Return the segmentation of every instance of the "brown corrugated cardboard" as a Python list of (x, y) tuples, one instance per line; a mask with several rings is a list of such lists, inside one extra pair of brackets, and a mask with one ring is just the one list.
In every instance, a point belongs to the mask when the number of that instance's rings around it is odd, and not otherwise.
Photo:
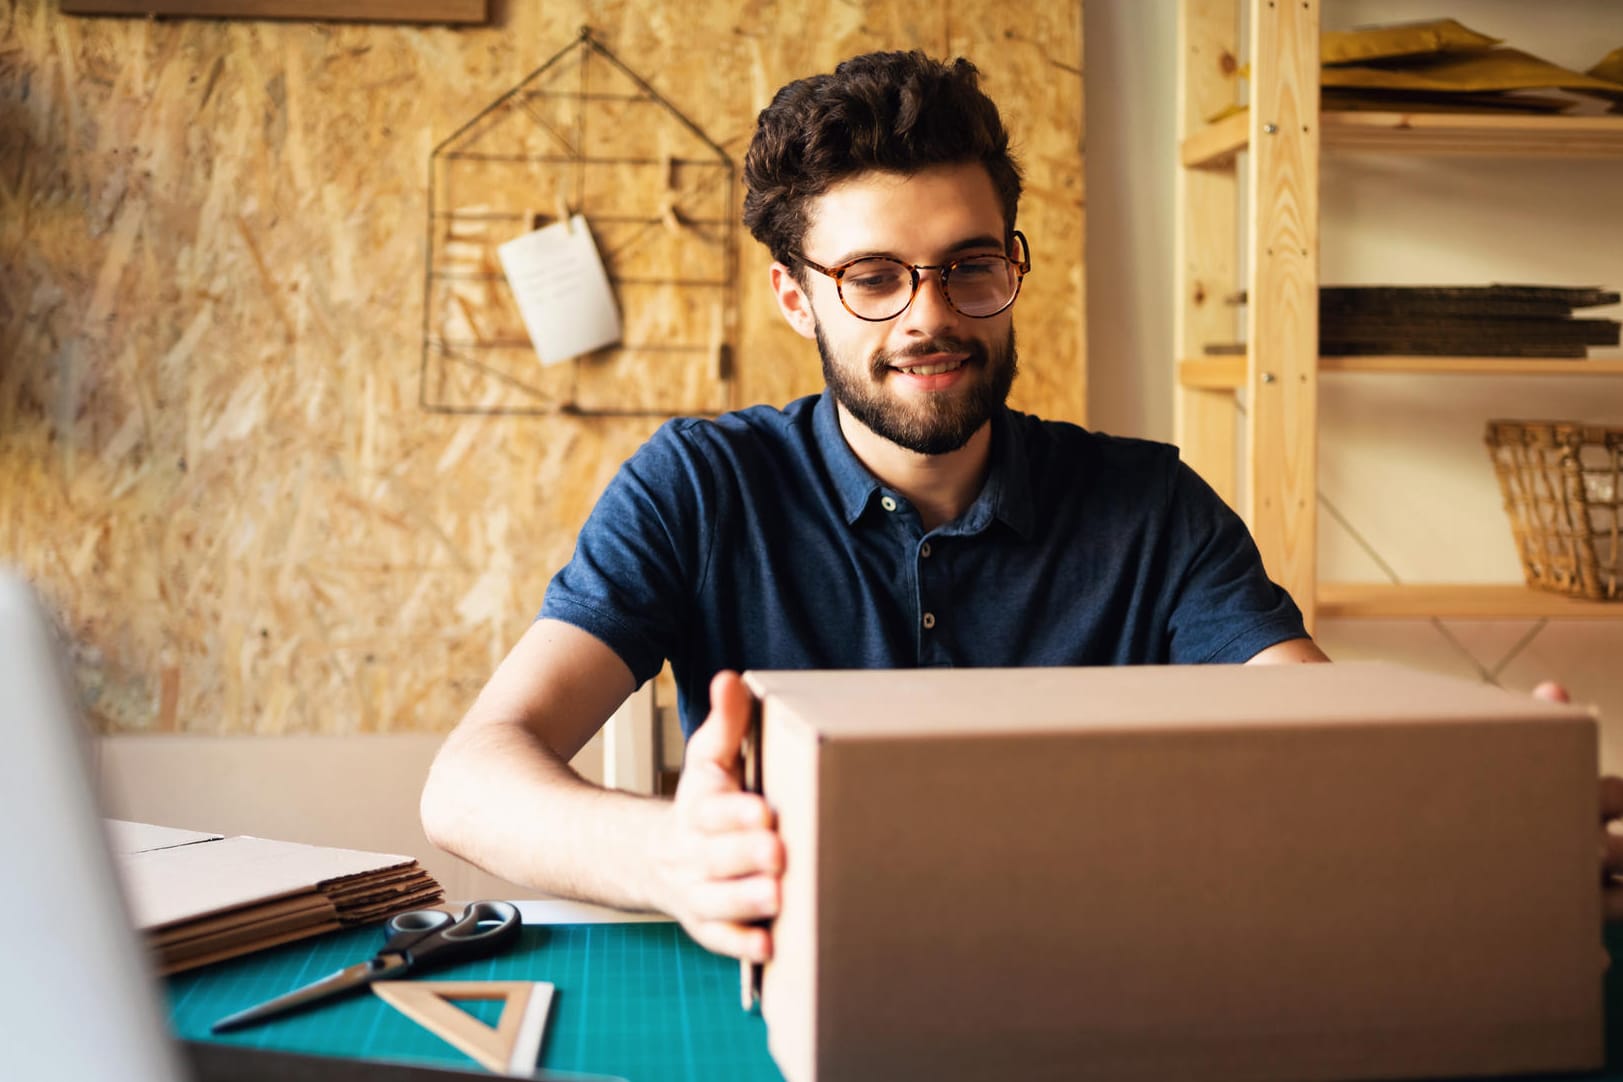
[(441, 886), (410, 857), (241, 836), (232, 837), (112, 820), (106, 821), (134, 924), (146, 934), (164, 975), (343, 927), (378, 921), (396, 913), (442, 902)]
[(759, 785), (777, 812), (788, 856), (773, 959), (762, 975), (762, 1005), (774, 1054), (788, 1079), (1314, 1079), (1416, 1077), (1596, 1067), (1602, 1060), (1602, 949), (1598, 883), (1595, 720), (1586, 710), (1378, 663), (1298, 666), (748, 673), (761, 704)]

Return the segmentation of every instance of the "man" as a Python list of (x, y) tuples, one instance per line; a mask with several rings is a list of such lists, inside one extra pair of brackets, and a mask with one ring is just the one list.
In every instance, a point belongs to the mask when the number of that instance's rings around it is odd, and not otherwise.
[[(746, 669), (1324, 661), (1290, 598), (1269, 580), (1240, 520), (1164, 445), (1110, 438), (1008, 411), (1004, 403), (1017, 367), (1011, 312), (1033, 255), (1015, 222), (1021, 183), (999, 115), (967, 60), (943, 65), (915, 52), (854, 57), (829, 74), (788, 84), (762, 114), (746, 160), (745, 223), (773, 254), (770, 283), (785, 320), (820, 349), (827, 392), (792, 404), (667, 424), (619, 471), (582, 531), (575, 556), (551, 583), (540, 616), (501, 665), (437, 758), (421, 801), (425, 829), (434, 843), (502, 876), (560, 895), (670, 914), (709, 949), (758, 961), (771, 955), (770, 934), (757, 923), (777, 913), (784, 853), (765, 802), (740, 790), (736, 766), (751, 700), (736, 672)], [(623, 700), (670, 659), (689, 745), (678, 791), (672, 802), (602, 791), (566, 765)]]

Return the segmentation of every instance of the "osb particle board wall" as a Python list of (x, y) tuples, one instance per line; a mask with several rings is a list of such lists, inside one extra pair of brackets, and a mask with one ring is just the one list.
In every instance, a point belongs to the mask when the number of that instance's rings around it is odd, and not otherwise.
[(575, 416), (547, 407), (570, 402), (568, 385), (513, 395), (502, 374), (463, 364), (454, 412), (435, 408), (423, 376), (430, 161), (437, 146), (579, 36), (583, 26), (731, 159), (740, 162), (757, 113), (780, 84), (867, 49), (912, 47), (975, 59), (1012, 128), (1029, 183), (1020, 218), (1037, 256), (1017, 317), (1023, 350), (1015, 405), (1054, 417), (1084, 420), (1081, 3), (960, 0), (858, 4), (746, 0), (508, 3), (482, 28), (64, 17), (44, 0), (14, 0), (0, 15), (0, 558), (33, 578), (63, 621), (95, 720), (107, 731), (356, 732), (448, 729), (530, 618), (599, 491), (669, 408), (781, 403), (821, 387), (815, 352), (781, 325), (764, 284), (768, 258), (741, 228), (732, 231), (737, 284), (726, 307), (663, 315), (732, 353), (726, 380), (709, 365), (676, 380), (703, 402), (672, 402), (672, 377), (650, 354), (582, 361), (573, 378), (628, 416)]

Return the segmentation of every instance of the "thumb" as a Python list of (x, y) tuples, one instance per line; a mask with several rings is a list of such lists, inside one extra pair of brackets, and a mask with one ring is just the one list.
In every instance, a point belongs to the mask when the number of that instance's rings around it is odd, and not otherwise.
[(741, 746), (753, 719), (754, 697), (737, 672), (723, 670), (713, 677), (710, 687), (711, 710), (704, 723), (693, 733), (687, 744), (684, 777), (706, 778), (714, 788), (736, 788), (741, 784), (740, 769)]
[(1531, 693), (1533, 697), (1553, 703), (1570, 703), (1570, 695), (1564, 686), (1553, 681), (1544, 681), (1537, 685)]

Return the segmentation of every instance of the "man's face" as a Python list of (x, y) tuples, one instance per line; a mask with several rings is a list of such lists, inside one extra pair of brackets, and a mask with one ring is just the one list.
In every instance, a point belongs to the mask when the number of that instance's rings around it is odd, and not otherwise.
[[(810, 313), (796, 329), (808, 321), (821, 353), (825, 378), (837, 402), (853, 418), (885, 440), (921, 454), (940, 454), (960, 449), (1006, 400), (1017, 369), (1011, 309), (985, 319), (962, 315), (948, 304), (937, 272), (922, 271), (919, 290), (904, 313), (883, 323), (860, 320), (841, 304), (834, 280), (811, 269), (802, 269)], [(911, 175), (871, 172), (843, 181), (812, 201), (802, 252), (809, 259), (829, 268), (862, 256), (885, 256), (911, 264), (940, 265), (975, 255), (1004, 253), (1005, 222), (990, 180), (982, 165), (939, 166)]]

